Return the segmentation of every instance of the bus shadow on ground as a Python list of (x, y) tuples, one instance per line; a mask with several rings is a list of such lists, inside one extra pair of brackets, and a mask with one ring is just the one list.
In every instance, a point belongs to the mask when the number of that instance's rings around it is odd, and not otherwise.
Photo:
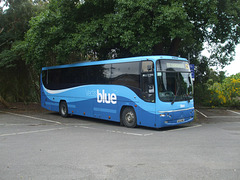
[(70, 115), (66, 118), (60, 116), (58, 112), (49, 112), (50, 115), (55, 117), (57, 118), (53, 118), (58, 120), (58, 122), (65, 124), (70, 124), (74, 125), (79, 123), (83, 124), (87, 123), (92, 123), (106, 126), (107, 127), (121, 127), (125, 129), (134, 130), (138, 130), (157, 131), (163, 132), (167, 131), (180, 130), (186, 128), (188, 128), (194, 126), (194, 125), (190, 123), (173, 126), (158, 128), (154, 128), (142, 126), (138, 126), (135, 128), (128, 128), (122, 125), (118, 122), (111, 121), (100, 119), (88, 117), (76, 115)]
[(191, 127), (193, 127), (189, 124), (186, 124), (182, 125), (178, 125), (176, 126), (164, 127), (157, 130), (163, 131), (166, 131), (179, 130)]
[(120, 126), (120, 123), (119, 122), (111, 121), (95, 118), (88, 117), (77, 115), (69, 115), (69, 116), (65, 118), (66, 117), (61, 117), (59, 113), (57, 112), (49, 112), (50, 115), (51, 113), (51, 115), (56, 117), (58, 121), (64, 124), (66, 123), (67, 124), (71, 124), (71, 122), (74, 126), (75, 123), (96, 123), (113, 126)]
[(153, 131), (164, 132), (178, 130), (184, 130), (186, 128), (192, 127), (195, 125), (188, 123), (190, 124), (184, 124), (180, 125), (172, 126), (167, 127), (155, 128), (140, 126), (137, 127), (138, 129), (147, 130)]

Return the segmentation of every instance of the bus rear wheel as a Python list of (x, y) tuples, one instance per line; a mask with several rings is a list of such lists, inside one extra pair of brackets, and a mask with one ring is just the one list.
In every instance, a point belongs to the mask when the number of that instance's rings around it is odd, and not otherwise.
[(121, 115), (121, 120), (124, 126), (129, 127), (127, 128), (132, 128), (136, 127), (137, 123), (136, 113), (135, 113), (134, 109), (130, 107), (126, 107), (123, 111)]
[(67, 117), (68, 115), (68, 107), (66, 102), (65, 101), (61, 101), (60, 104), (59, 108), (59, 112), (62, 117)]

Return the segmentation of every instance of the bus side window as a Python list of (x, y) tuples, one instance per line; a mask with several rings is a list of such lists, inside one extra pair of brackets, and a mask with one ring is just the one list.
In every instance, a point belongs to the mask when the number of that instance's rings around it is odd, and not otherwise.
[(155, 90), (154, 77), (154, 73), (153, 68), (154, 70), (153, 62), (151, 61), (144, 61), (142, 62), (141, 77), (141, 85), (143, 101), (144, 100), (148, 102), (155, 102)]
[(130, 62), (128, 63), (122, 63), (112, 64), (111, 71), (112, 84), (122, 85), (133, 88), (138, 89), (139, 89), (140, 85), (139, 81), (140, 77), (139, 64), (140, 66), (139, 62)]

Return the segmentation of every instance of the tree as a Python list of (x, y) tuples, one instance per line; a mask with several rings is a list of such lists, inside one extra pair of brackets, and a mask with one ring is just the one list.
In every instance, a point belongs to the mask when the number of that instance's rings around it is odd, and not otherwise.
[(32, 85), (33, 80), (32, 75), (30, 72), (31, 68), (28, 66), (26, 64), (22, 57), (24, 54), (26, 45), (24, 41), (24, 36), (29, 27), (28, 22), (32, 16), (36, 15), (43, 8), (42, 3), (38, 2), (33, 3), (32, 1), (28, 0), (4, 0), (4, 5), (6, 9), (1, 8), (0, 21), (0, 87), (0, 98), (3, 99), (2, 102), (5, 100), (12, 101), (29, 101), (32, 97)]
[(202, 57), (195, 65), (197, 67), (195, 70), (194, 92), (194, 97), (196, 106), (197, 105), (205, 105), (209, 106), (210, 105), (209, 101), (212, 97), (211, 90), (210, 92), (209, 87), (210, 83), (212, 85), (215, 83), (222, 83), (226, 77), (225, 72), (223, 71), (217, 72), (211, 68), (209, 67), (209, 63), (207, 58), (206, 57)]
[[(48, 1), (40, 0), (0, 0), (8, 6), (7, 10), (0, 9), (0, 80), (1, 82), (0, 95), (6, 99), (11, 94), (16, 94), (12, 96), (15, 101), (25, 101), (29, 96), (30, 90), (28, 81), (34, 81), (36, 88), (38, 83), (37, 80), (40, 73), (41, 67), (59, 64), (65, 64), (88, 59), (93, 60), (142, 55), (163, 54), (190, 57), (192, 63), (197, 66), (197, 72), (203, 76), (197, 76), (196, 81), (206, 83), (208, 79), (209, 65), (219, 64), (223, 66), (229, 63), (233, 58), (235, 46), (239, 43), (240, 31), (239, 25), (240, 19), (240, 0), (191, 0), (187, 1), (179, 0), (175, 1), (171, 0), (167, 1), (163, 0), (89, 0), (52, 0)], [(204, 42), (208, 42), (211, 47), (212, 53), (210, 60), (200, 56)], [(5, 82), (6, 74), (12, 81)], [(8, 92), (10, 88), (12, 92)]]
[(212, 49), (211, 63), (225, 65), (231, 61), (235, 45), (239, 42), (240, 28), (239, 30), (240, 14), (240, 6), (238, 0), (203, 0), (199, 1), (195, 0), (186, 1), (180, 0), (176, 1), (142, 0), (88, 0), (84, 1), (74, 0), (63, 0), (61, 1), (53, 0), (50, 1), (48, 10), (31, 20), (30, 24), (31, 28), (28, 32), (26, 38), (29, 50), (27, 54), (27, 62), (33, 62), (38, 68), (44, 65), (59, 64), (75, 61), (79, 59), (84, 59), (89, 56), (93, 58), (103, 59), (111, 57), (120, 57), (142, 55), (159, 54), (178, 55), (186, 57), (190, 54), (192, 60), (196, 62), (203, 47), (203, 43), (206, 41), (215, 48)]

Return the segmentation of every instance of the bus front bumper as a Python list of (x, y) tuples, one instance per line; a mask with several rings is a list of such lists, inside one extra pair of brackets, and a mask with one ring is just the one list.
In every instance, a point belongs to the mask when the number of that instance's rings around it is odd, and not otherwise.
[(159, 112), (156, 119), (156, 125), (157, 127), (161, 127), (174, 126), (186, 123), (193, 121), (194, 117), (194, 108), (190, 108), (190, 109), (177, 110), (169, 111), (164, 112), (160, 111)]

